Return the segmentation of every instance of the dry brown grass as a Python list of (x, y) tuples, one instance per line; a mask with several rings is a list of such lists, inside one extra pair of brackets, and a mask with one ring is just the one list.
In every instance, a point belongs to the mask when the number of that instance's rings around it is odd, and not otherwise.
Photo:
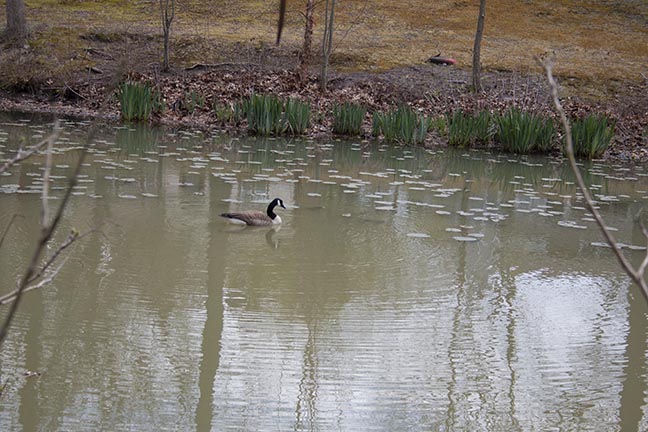
[[(482, 50), (482, 62), (486, 70), (507, 70), (523, 72), (536, 69), (534, 55), (556, 54), (557, 74), (608, 84), (620, 81), (641, 81), (648, 72), (648, 2), (641, 0), (600, 0), (586, 3), (574, 0), (550, 0), (522, 1), (488, 0), (486, 26)], [(434, 2), (419, 0), (390, 1), (339, 0), (337, 15), (336, 68), (348, 70), (385, 70), (393, 67), (421, 63), (438, 52), (456, 58), (460, 67), (469, 67), (479, 2), (464, 0), (439, 0)], [(88, 35), (131, 35), (115, 42), (115, 50), (131, 55), (133, 65), (144, 65), (157, 59), (161, 52), (158, 2), (136, 2), (121, 0), (86, 2), (71, 0), (33, 0), (28, 2), (28, 19), (33, 30), (32, 47), (57, 58), (56, 65), (78, 58), (88, 43)], [(278, 0), (212, 1), (188, 0), (179, 5), (174, 28), (175, 43), (172, 60), (179, 67), (195, 62), (216, 62), (235, 55), (240, 47), (243, 62), (274, 40)], [(304, 1), (289, 0), (287, 25), (283, 45), (288, 53), (298, 50), (301, 43)], [(322, 22), (317, 21), (315, 41), (319, 39)], [(226, 57), (218, 50), (228, 47)]]

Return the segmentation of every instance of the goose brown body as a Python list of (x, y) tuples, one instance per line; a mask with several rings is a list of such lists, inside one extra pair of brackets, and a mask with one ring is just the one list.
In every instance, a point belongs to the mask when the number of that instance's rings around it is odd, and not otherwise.
[(274, 208), (278, 205), (285, 209), (283, 202), (280, 198), (275, 198), (268, 206), (266, 212), (258, 211), (257, 210), (225, 213), (220, 214), (220, 216), (226, 218), (232, 223), (241, 225), (258, 226), (267, 226), (276, 225), (282, 223), (281, 218), (274, 212)]

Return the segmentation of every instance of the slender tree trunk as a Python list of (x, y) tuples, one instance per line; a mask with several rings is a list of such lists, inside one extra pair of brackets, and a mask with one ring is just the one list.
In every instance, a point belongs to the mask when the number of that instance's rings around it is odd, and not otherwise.
[(480, 6), (474, 45), (473, 56), (473, 70), (472, 79), (473, 89), (476, 93), (482, 91), (481, 80), (481, 73), (480, 54), (481, 42), (484, 30), (484, 24), (486, 9), (486, 0), (480, 0)]
[[(320, 88), (322, 92), (326, 92), (327, 88), (328, 72), (329, 58), (332, 51), (333, 32), (334, 24), (334, 12), (336, 0), (326, 0), (325, 7), (325, 20), (323, 40), (322, 46), (323, 56), (321, 74)], [(330, 3), (330, 9), (328, 8)]]
[(175, 0), (160, 0), (160, 5), (161, 9), (164, 43), (163, 59), (162, 70), (166, 73), (169, 69), (169, 44), (170, 34), (172, 22), (174, 18), (175, 7)]
[(18, 45), (22, 45), (26, 40), (27, 34), (26, 13), (24, 0), (6, 0), (6, 17), (7, 21), (6, 36)]
[(312, 39), (314, 23), (314, 0), (307, 0), (306, 9), (306, 20), (304, 34), (304, 39), (300, 62), (299, 75), (302, 82), (305, 80), (308, 75), (308, 67), (311, 55)]
[(286, 4), (286, 0), (281, 0), (280, 2), (279, 19), (278, 18), (277, 32), (276, 45), (279, 45), (280, 43), (282, 32), (284, 25), (285, 20)]

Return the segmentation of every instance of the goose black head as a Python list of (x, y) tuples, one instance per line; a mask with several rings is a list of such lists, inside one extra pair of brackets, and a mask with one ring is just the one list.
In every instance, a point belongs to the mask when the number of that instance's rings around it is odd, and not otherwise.
[(274, 220), (277, 216), (274, 212), (274, 208), (278, 205), (284, 209), (287, 209), (284, 205), (283, 200), (280, 198), (275, 198), (269, 204), (266, 212), (269, 217)]

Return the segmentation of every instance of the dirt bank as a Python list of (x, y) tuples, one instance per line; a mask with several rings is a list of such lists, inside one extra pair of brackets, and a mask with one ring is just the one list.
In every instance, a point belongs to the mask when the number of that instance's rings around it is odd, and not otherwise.
[[(225, 124), (218, 119), (212, 107), (216, 104), (223, 106), (231, 105), (252, 92), (274, 94), (283, 97), (294, 97), (308, 102), (315, 113), (309, 135), (315, 137), (330, 136), (332, 107), (336, 103), (348, 101), (364, 104), (372, 111), (385, 109), (405, 103), (429, 115), (439, 116), (457, 109), (501, 111), (512, 105), (553, 116), (545, 80), (541, 74), (522, 74), (504, 71), (488, 71), (483, 75), (484, 92), (477, 94), (468, 92), (469, 72), (458, 67), (424, 64), (397, 68), (383, 72), (339, 72), (331, 74), (327, 93), (319, 91), (318, 75), (312, 74), (302, 82), (292, 70), (269, 64), (264, 65), (236, 62), (224, 62), (216, 65), (198, 66), (190, 70), (177, 69), (167, 73), (145, 69), (127, 74), (130, 79), (151, 81), (161, 90), (167, 109), (152, 121), (165, 125), (201, 128), (225, 128), (234, 133), (244, 132), (243, 125)], [(648, 161), (648, 112), (647, 83), (619, 86), (616, 93), (603, 99), (569, 96), (582, 85), (579, 80), (562, 78), (566, 109), (575, 117), (591, 112), (604, 113), (616, 121), (616, 131), (613, 144), (606, 154), (607, 158), (622, 161)], [(63, 89), (40, 86), (2, 94), (0, 109), (50, 113), (83, 117), (100, 117), (113, 121), (119, 121), (119, 108), (116, 98), (110, 97), (103, 103), (115, 77), (104, 71), (100, 74), (80, 74), (66, 83)], [(186, 105), (187, 95), (193, 92), (205, 98), (205, 104), (190, 110)], [(432, 133), (426, 145), (445, 145), (444, 138)], [(365, 126), (367, 137), (370, 131), (370, 119), (368, 115)], [(278, 63), (282, 56), (277, 56), (273, 63)]]

